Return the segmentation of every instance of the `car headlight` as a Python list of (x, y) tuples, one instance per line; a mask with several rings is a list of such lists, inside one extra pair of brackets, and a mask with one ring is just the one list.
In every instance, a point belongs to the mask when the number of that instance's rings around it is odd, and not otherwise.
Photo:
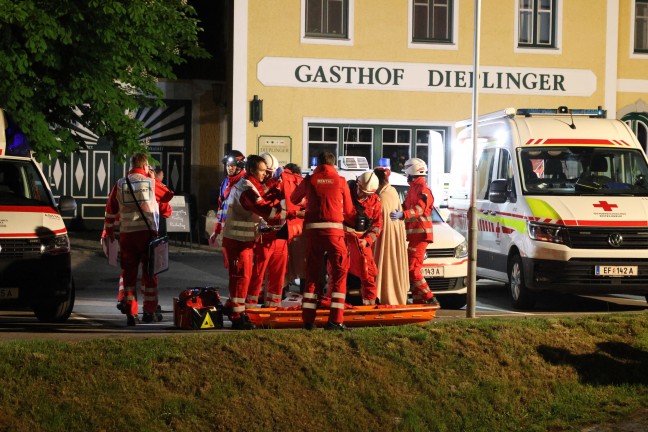
[(528, 233), (531, 239), (539, 241), (542, 241), (560, 244), (566, 244), (566, 238), (567, 232), (565, 228), (560, 226), (545, 224), (529, 221), (528, 224)]
[(69, 239), (67, 234), (63, 234), (52, 237), (44, 238), (41, 239), (41, 246), (40, 248), (41, 254), (56, 255), (70, 252), (70, 246)]
[(468, 252), (467, 241), (464, 240), (462, 243), (455, 247), (455, 258), (463, 258), (467, 256)]

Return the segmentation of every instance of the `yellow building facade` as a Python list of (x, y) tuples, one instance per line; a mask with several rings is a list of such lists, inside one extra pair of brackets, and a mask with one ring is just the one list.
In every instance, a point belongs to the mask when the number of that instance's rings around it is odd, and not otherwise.
[[(235, 0), (234, 4), (231, 131), (233, 148), (252, 155), (271, 150), (282, 164), (292, 162), (308, 168), (314, 155), (325, 149), (340, 155), (365, 156), (373, 168), (381, 158), (388, 158), (394, 170), (408, 157), (420, 157), (428, 161), (433, 172), (448, 172), (456, 122), (471, 117), (475, 26), (475, 0)], [(482, 114), (506, 108), (593, 108), (602, 107), (610, 118), (623, 118), (632, 126), (645, 148), (648, 126), (648, 0), (489, 0), (481, 2), (478, 113)]]

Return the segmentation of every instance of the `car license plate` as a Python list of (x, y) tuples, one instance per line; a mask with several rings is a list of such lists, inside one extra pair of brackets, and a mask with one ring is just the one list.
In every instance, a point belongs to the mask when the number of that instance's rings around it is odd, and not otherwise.
[(422, 273), (424, 277), (444, 277), (444, 267), (436, 266), (438, 267), (422, 267)]
[(638, 266), (595, 266), (595, 276), (614, 277), (633, 277), (638, 276)]
[(0, 300), (8, 300), (17, 299), (19, 294), (19, 288), (0, 288)]

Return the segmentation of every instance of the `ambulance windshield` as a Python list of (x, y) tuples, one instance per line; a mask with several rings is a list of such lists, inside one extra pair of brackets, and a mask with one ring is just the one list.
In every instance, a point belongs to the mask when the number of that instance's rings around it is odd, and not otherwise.
[(0, 159), (0, 205), (28, 206), (41, 205), (53, 206), (52, 198), (42, 181), (42, 179), (33, 163), (28, 160), (22, 161), (11, 159)]
[(519, 148), (517, 157), (521, 174), (522, 189), (525, 195), (541, 195), (546, 194), (557, 195), (613, 195), (648, 196), (648, 168), (644, 154), (640, 150), (632, 148), (614, 148), (575, 146)]

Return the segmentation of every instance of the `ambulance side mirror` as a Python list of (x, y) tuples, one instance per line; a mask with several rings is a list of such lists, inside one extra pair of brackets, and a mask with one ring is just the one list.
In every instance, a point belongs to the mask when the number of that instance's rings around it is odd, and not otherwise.
[(76, 202), (74, 198), (70, 196), (65, 195), (60, 197), (58, 205), (59, 212), (73, 212), (76, 210), (77, 206)]
[(505, 179), (496, 179), (491, 182), (489, 190), (489, 200), (494, 203), (504, 203), (507, 201), (508, 191), (508, 181)]

